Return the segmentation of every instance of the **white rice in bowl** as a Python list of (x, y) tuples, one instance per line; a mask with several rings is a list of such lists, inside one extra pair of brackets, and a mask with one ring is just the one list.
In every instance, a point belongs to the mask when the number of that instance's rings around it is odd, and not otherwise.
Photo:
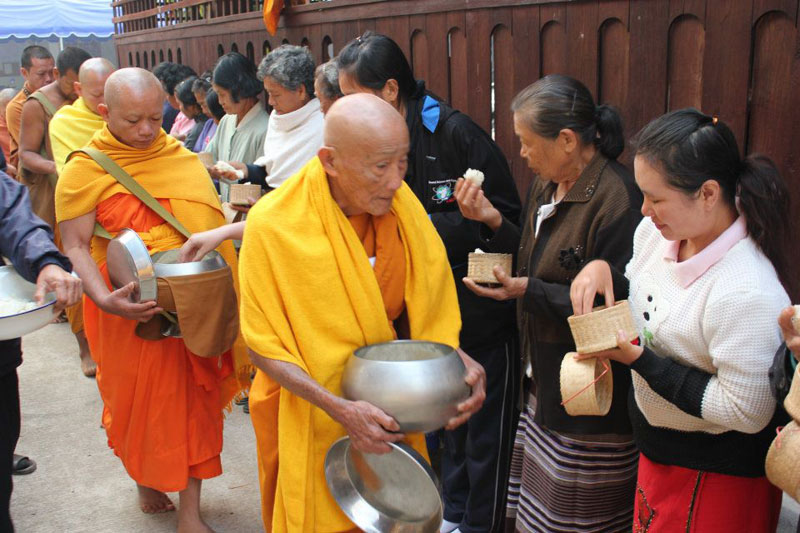
[(35, 309), (37, 306), (36, 302), (10, 297), (0, 297), (0, 317), (5, 317), (18, 314)]

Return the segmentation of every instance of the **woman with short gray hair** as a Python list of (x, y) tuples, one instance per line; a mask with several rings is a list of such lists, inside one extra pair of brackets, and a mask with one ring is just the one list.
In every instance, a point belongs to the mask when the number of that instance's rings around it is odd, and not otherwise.
[(260, 62), (257, 73), (268, 95), (268, 102), (272, 109), (269, 125), (264, 144), (264, 154), (252, 164), (231, 163), (233, 167), (244, 172), (243, 181), (259, 184), (268, 191), (278, 187), (316, 155), (323, 142), (323, 115), (320, 108), (320, 102), (314, 95), (314, 80), (315, 62), (307, 48), (287, 44), (273, 50)]
[(335, 61), (332, 60), (318, 66), (315, 72), (314, 89), (321, 106), (322, 113), (326, 114), (331, 105), (339, 98), (344, 96), (340, 88), (338, 78), (338, 69)]

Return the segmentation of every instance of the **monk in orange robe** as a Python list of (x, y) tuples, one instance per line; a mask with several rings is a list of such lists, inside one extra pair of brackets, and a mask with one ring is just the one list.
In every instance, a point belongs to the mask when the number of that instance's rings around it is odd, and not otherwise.
[[(146, 341), (135, 335), (137, 321), (148, 321), (158, 310), (155, 302), (133, 303), (129, 300), (134, 284), (112, 290), (104, 261), (108, 240), (93, 234), (96, 222), (113, 235), (127, 227), (136, 231), (152, 253), (180, 247), (186, 239), (83, 153), (75, 152), (59, 177), (56, 192), (56, 209), (65, 249), (86, 288), (85, 331), (97, 364), (97, 383), (104, 403), (103, 422), (111, 447), (139, 488), (140, 507), (146, 513), (163, 512), (175, 509), (165, 492), (180, 491), (178, 531), (202, 532), (211, 531), (199, 516), (200, 481), (221, 475), (222, 412), (238, 389), (230, 350), (218, 358), (202, 358), (192, 354), (180, 338)], [(88, 146), (101, 151), (125, 170), (184, 225), (190, 232), (205, 231), (225, 223), (220, 204), (211, 181), (199, 158), (161, 130), (161, 116), (164, 94), (158, 79), (143, 69), (125, 68), (110, 75), (105, 86), (105, 103), (97, 107), (107, 126), (95, 134)], [(237, 262), (233, 246), (228, 242), (217, 249), (235, 271)]]
[[(324, 475), (324, 454), (336, 440), (348, 434), (355, 449), (369, 453), (391, 452), (390, 443), (405, 439), (422, 454), (426, 455), (423, 435), (399, 435), (397, 421), (371, 403), (342, 399), (341, 378), (346, 361), (357, 347), (403, 337), (441, 342), (457, 347), (461, 323), (454, 282), (444, 246), (418, 199), (404, 182), (409, 144), (408, 130), (400, 113), (375, 95), (360, 94), (339, 98), (326, 116), (325, 147), (294, 176), (255, 205), (248, 215), (241, 252), (241, 326), (257, 372), (250, 394), (250, 411), (257, 439), (264, 527), (272, 533), (350, 532), (355, 528), (328, 491)], [(485, 396), (485, 374), (482, 366), (460, 351), (468, 371), (465, 380), (472, 388), (472, 395), (459, 406), (460, 414), (448, 422), (449, 429), (462, 424), (480, 407)]]

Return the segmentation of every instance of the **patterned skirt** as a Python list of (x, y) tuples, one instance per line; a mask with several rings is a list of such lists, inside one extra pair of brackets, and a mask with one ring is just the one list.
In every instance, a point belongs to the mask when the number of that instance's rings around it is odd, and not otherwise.
[(619, 442), (593, 442), (590, 436), (583, 436), (579, 440), (552, 432), (532, 421), (535, 407), (529, 405), (522, 413), (516, 437), (510, 475), (507, 516), (511, 520), (516, 519), (516, 531), (557, 533), (562, 532), (604, 532), (631, 531), (637, 478), (638, 451), (633, 441)]

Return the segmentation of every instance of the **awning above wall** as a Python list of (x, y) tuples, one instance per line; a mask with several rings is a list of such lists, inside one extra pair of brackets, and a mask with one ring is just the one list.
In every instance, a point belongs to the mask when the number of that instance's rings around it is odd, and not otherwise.
[(43, 38), (53, 36), (65, 38), (73, 35), (79, 37), (108, 37), (114, 34), (114, 27), (112, 21), (113, 13), (110, 0), (0, 0), (0, 40), (12, 37), (24, 39), (33, 36)]

